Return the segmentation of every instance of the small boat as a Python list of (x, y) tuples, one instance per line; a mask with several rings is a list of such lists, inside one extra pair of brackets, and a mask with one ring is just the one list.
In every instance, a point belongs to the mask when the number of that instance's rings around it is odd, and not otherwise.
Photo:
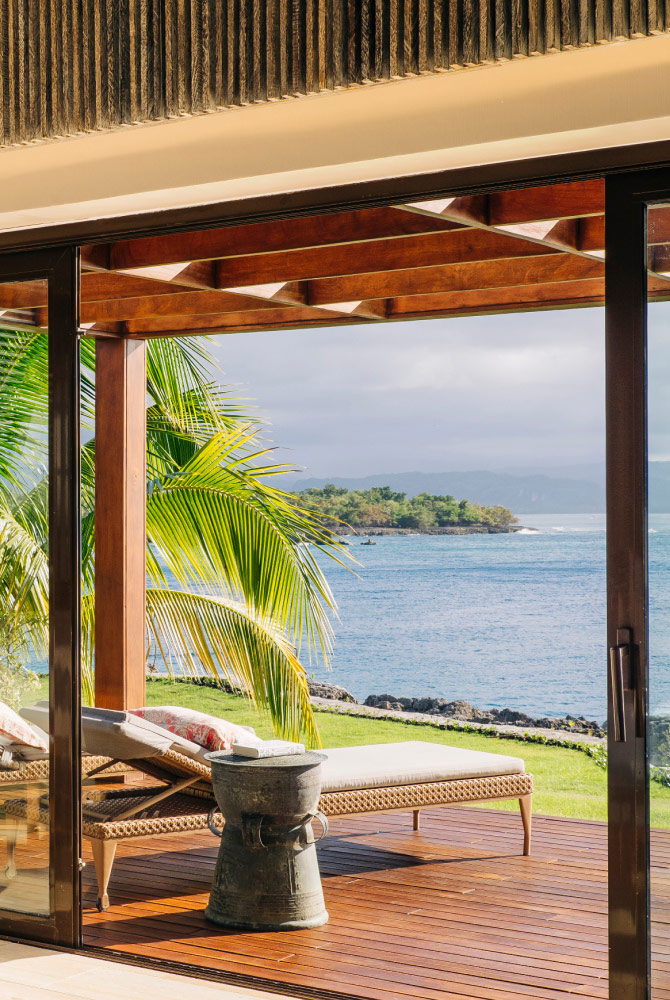
[(367, 540), (360, 543), (362, 545), (376, 545), (376, 541), (370, 538), (367, 539)]

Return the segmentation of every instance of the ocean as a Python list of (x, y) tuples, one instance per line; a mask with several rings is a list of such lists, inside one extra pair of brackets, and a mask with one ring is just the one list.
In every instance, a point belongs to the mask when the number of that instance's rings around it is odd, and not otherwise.
[[(372, 693), (465, 700), (481, 708), (513, 708), (534, 716), (584, 716), (602, 723), (606, 717), (607, 656), (606, 651), (605, 514), (522, 515), (520, 521), (531, 530), (508, 534), (377, 536), (375, 546), (363, 546), (353, 538), (350, 551), (360, 564), (350, 573), (324, 556), (319, 558), (338, 602), (339, 616), (334, 622), (335, 642), (330, 671), (320, 662), (310, 663), (304, 647), (301, 654), (307, 671), (316, 679), (344, 686), (361, 701)], [(650, 517), (650, 712), (670, 715), (670, 513)], [(47, 664), (32, 664), (41, 673)]]
[[(307, 668), (317, 679), (343, 685), (362, 701), (369, 693), (464, 699), (479, 707), (514, 708), (535, 716), (582, 716), (602, 722), (606, 717), (606, 654), (605, 515), (555, 515), (523, 515), (520, 522), (538, 531), (490, 535), (377, 537), (375, 546), (362, 546), (356, 541), (350, 550), (362, 565), (353, 574), (322, 560), (339, 606), (339, 620), (335, 622), (336, 643), (330, 672), (317, 664)], [(650, 529), (651, 679), (651, 711), (670, 711), (670, 515), (653, 516)]]

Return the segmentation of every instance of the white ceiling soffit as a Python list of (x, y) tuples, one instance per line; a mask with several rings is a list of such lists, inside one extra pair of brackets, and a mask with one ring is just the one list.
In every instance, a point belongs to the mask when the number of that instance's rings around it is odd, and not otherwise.
[(499, 65), (402, 80), (210, 114), (37, 144), (0, 151), (0, 230), (19, 229), (223, 201), (388, 177), (665, 139), (670, 138), (670, 89), (667, 84), (670, 55), (670, 35), (664, 35), (525, 59)]

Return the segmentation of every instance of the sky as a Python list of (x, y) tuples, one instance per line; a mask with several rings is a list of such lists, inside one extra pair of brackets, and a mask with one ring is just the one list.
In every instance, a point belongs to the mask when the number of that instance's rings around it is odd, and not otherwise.
[[(455, 318), (215, 337), (215, 354), (226, 375), (221, 381), (236, 385), (241, 396), (254, 401), (261, 416), (270, 424), (266, 432), (278, 448), (275, 458), (318, 478), (408, 471), (441, 472), (454, 470), (549, 471), (604, 462), (604, 309), (590, 308), (500, 316)], [(655, 305), (650, 337), (654, 371), (651, 381), (652, 457), (670, 458), (670, 421), (663, 387), (670, 384), (670, 358), (665, 331), (670, 331), (670, 304)]]

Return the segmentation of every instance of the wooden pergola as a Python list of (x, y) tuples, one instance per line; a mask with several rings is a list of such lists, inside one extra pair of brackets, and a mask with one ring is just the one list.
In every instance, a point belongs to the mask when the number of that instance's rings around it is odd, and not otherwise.
[[(98, 705), (117, 708), (140, 704), (144, 699), (145, 475), (145, 343), (148, 338), (304, 328), (599, 305), (604, 304), (604, 180), (589, 181), (325, 214), (90, 245), (81, 249), (80, 329), (84, 336), (97, 338), (96, 403), (96, 698)], [(0, 285), (0, 324), (9, 328), (47, 326), (46, 282), (28, 282)], [(666, 211), (650, 212), (649, 294), (655, 298), (670, 298), (670, 218)]]
[[(604, 180), (566, 184), (257, 223), (82, 247), (81, 330), (85, 336), (126, 340), (322, 326), (600, 305), (604, 303)], [(46, 325), (45, 285), (25, 283), (0, 287), (0, 325)], [(653, 298), (670, 295), (670, 221), (665, 212), (653, 212), (649, 290)]]

